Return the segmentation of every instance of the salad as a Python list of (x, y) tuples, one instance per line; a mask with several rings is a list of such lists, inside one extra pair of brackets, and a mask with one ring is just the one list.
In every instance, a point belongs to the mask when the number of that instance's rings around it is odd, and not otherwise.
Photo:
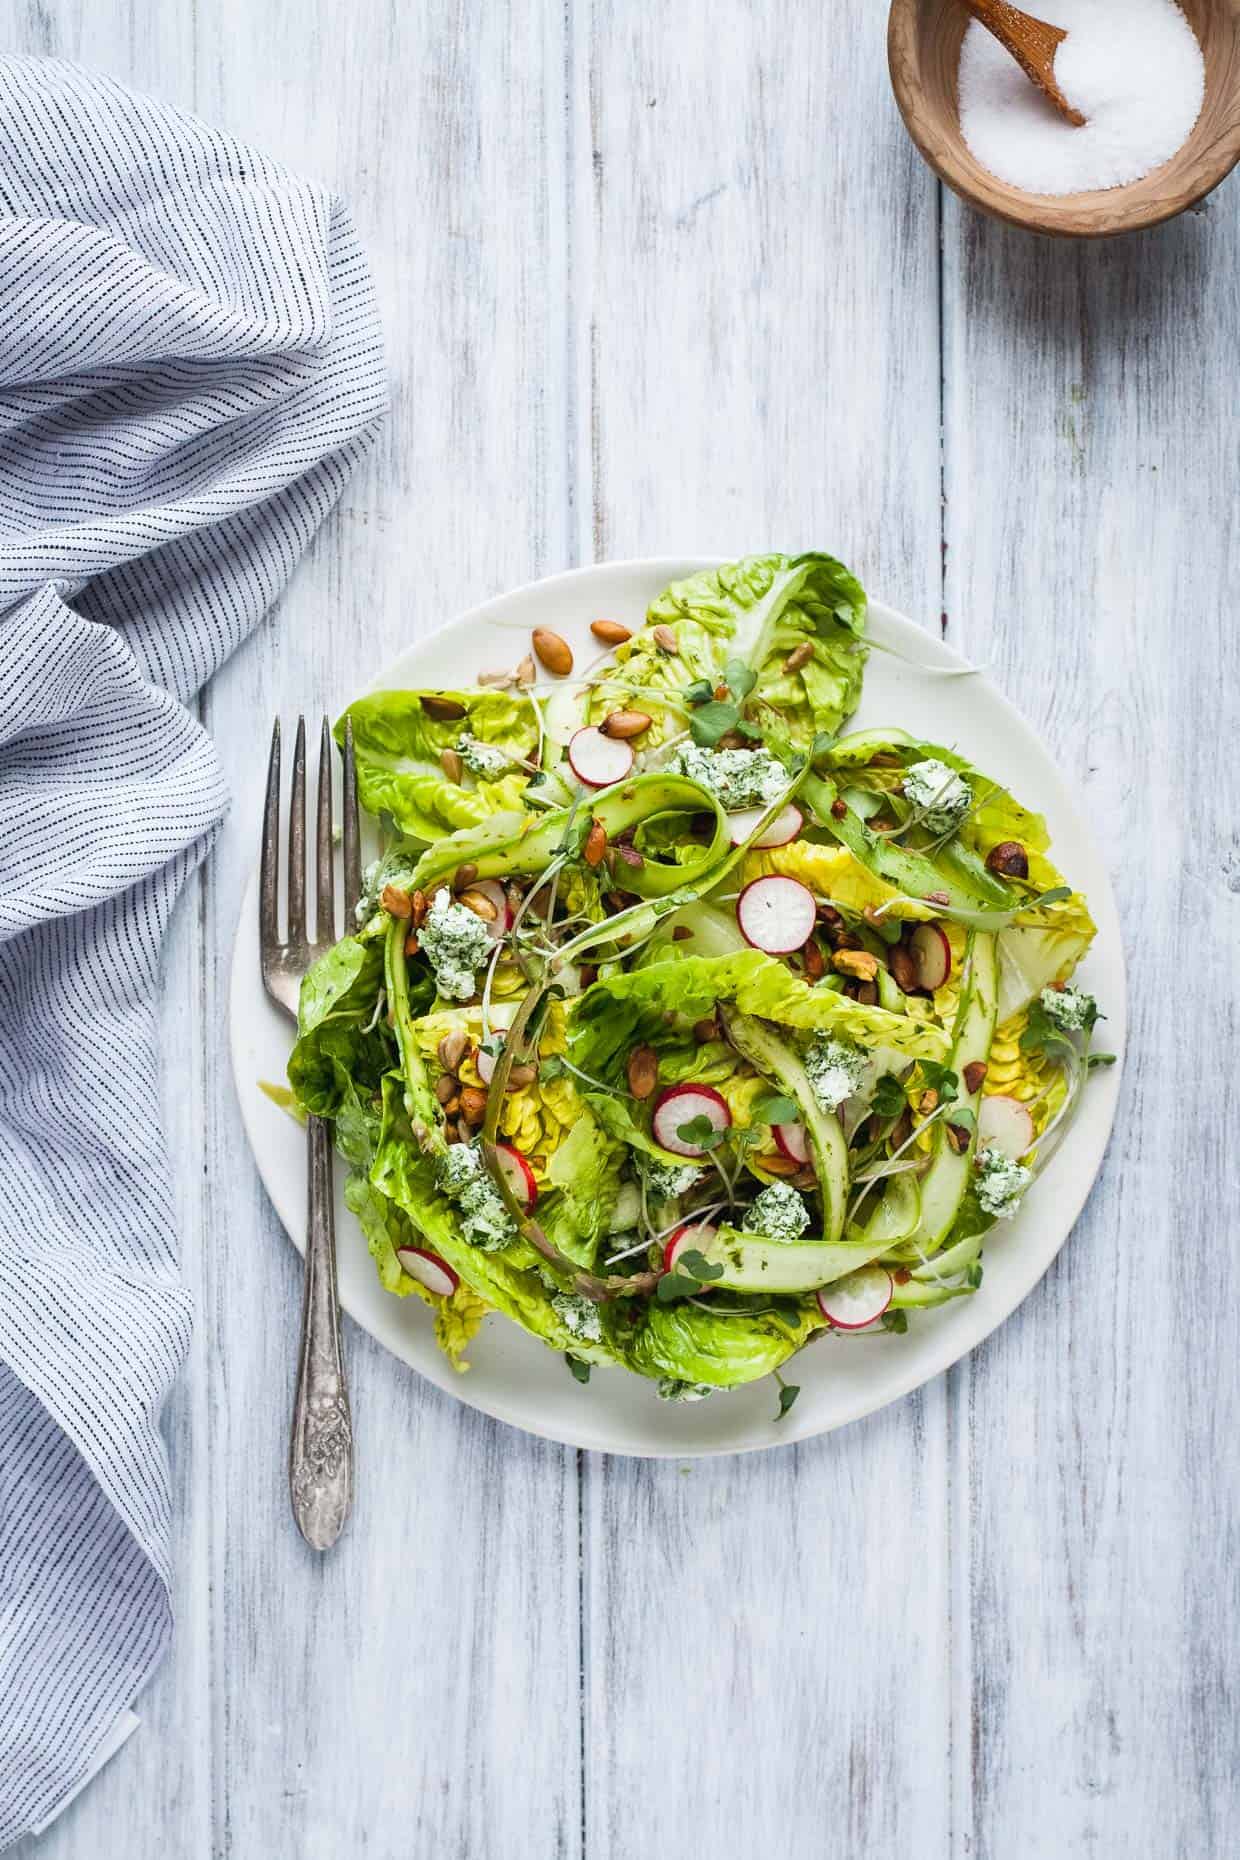
[(432, 1305), (439, 1342), (457, 1366), (486, 1313), (499, 1312), (563, 1354), (578, 1381), (605, 1364), (648, 1378), (664, 1399), (691, 1401), (774, 1375), (780, 1417), (798, 1393), (783, 1367), (812, 1339), (906, 1330), (910, 1317), (976, 1293), (985, 1259), (1063, 1135), (1093, 1066), (1097, 1004), (1069, 980), (1095, 934), (1086, 903), (1052, 865), (1045, 823), (953, 746), (923, 741), (894, 726), (845, 734), (867, 666), (866, 594), (841, 562), (814, 553), (754, 557), (674, 583), (653, 604), (640, 631), (596, 620), (599, 656), (578, 669), (567, 641), (536, 628), (528, 656), (464, 689), (378, 691), (352, 704), (336, 729), (353, 735), (362, 803), (383, 825), (385, 851), (368, 872), (355, 928), (306, 975), (288, 1078), (299, 1109), (333, 1120), (347, 1194), (387, 1291)]

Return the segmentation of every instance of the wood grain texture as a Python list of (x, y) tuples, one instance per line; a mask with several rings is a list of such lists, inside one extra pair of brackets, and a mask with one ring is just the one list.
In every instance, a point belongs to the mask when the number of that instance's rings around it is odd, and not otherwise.
[[(1154, 237), (1096, 249), (1033, 243), (942, 198), (904, 133), (887, 87), (880, 8), (718, 0), (701, 10), (603, 0), (524, 10), (503, 0), (422, 0), (411, 9), (217, 0), (151, 12), (123, 0), (0, 1), (8, 46), (79, 56), (250, 138), (350, 199), (376, 270), (395, 399), (386, 434), (266, 626), (204, 701), (237, 799), (211, 865), (177, 919), (168, 961), (169, 1110), (199, 1332), (169, 1419), (178, 1478), (178, 1636), (129, 1747), (24, 1860), (437, 1854), (447, 1860), (633, 1860), (655, 1850), (721, 1860), (1077, 1860), (1209, 1860), (1228, 1851), (1240, 1798), (1233, 1640), (1238, 1596), (1233, 1126), (1237, 916), (1236, 637), (1227, 610), (1238, 563), (1232, 397), (1240, 323), (1236, 187)], [(764, 1456), (683, 1467), (574, 1456), (461, 1410), (346, 1327), (359, 1450), (357, 1514), (333, 1557), (314, 1560), (287, 1519), (283, 1468), (300, 1270), (260, 1191), (233, 1102), (224, 1037), (227, 965), (242, 879), (254, 855), (269, 716), (334, 706), (405, 641), (493, 591), (592, 556), (770, 545), (837, 547), (882, 597), (933, 624), (982, 661), (1066, 759), (1112, 852), (1134, 966), (1133, 1061), (1105, 1179), (1049, 1280), (975, 1357), (910, 1401), (830, 1439)]]
[(1235, 1682), (1240, 1384), (1233, 1333), (1240, 1284), (1228, 1158), (1238, 1109), (1235, 1070), (1240, 785), (1233, 759), (1240, 653), (1229, 597), (1240, 562), (1234, 501), (1236, 426), (1229, 394), (1220, 391), (1240, 330), (1240, 234), (1234, 185), (1207, 210), (1131, 243), (1071, 248), (1029, 241), (948, 204), (945, 244), (947, 606), (950, 636), (996, 675), (1080, 785), (1115, 877), (1131, 969), (1130, 1065), (1108, 1164), (1081, 1223), (1042, 1288), (952, 1379), (966, 1448), (952, 1550), (972, 1629), (972, 1660), (958, 1678), (955, 1718), (975, 1726), (959, 1824), (978, 1860), (1123, 1854), (1142, 1860), (1229, 1852), (1240, 1795)]
[[(601, 0), (576, 41), (575, 323), (589, 334), (590, 369), (579, 410), (581, 508), (589, 497), (598, 557), (668, 549), (832, 548), (912, 612), (933, 618), (939, 607), (939, 376), (935, 190), (892, 123), (881, 61), (881, 27), (865, 5), (685, 8)], [(946, 1412), (942, 1384), (863, 1428), (775, 1455), (686, 1466), (589, 1460), (585, 1488), (587, 1752), (586, 1852), (602, 1860), (641, 1860), (657, 1829), (673, 1849), (728, 1860), (945, 1854), (950, 1836)]]
[[(357, 1497), (349, 1532), (329, 1558), (317, 1562), (292, 1538), (277, 1470), (285, 1432), (299, 1265), (266, 1206), (246, 1156), (222, 1039), (207, 1046), (215, 1270), (210, 1328), (219, 1341), (212, 1454), (216, 1501), (227, 1525), (216, 1544), (216, 1734), (216, 1832), (236, 1855), (430, 1852), (457, 1860), (501, 1860), (516, 1829), (533, 1852), (572, 1860), (580, 1841), (578, 1498), (576, 1455), (502, 1430), (411, 1379), (350, 1325), (347, 1340), (357, 1447)], [(354, 481), (271, 624), (228, 668), (212, 690), (207, 711), (239, 804), (207, 883), (213, 959), (204, 1004), (209, 1025), (223, 1025), (229, 949), (242, 877), (254, 854), (255, 715), (340, 704), (402, 644), (482, 596), (558, 566), (563, 549), (565, 303), (553, 283), (548, 142), (563, 135), (558, 25), (490, 0), (354, 14), (283, 2), (236, 18), (250, 38), (244, 58), (204, 35), (200, 108), (305, 171), (324, 174), (350, 198), (380, 289), (393, 385), (393, 412), (371, 465)], [(271, 86), (288, 44), (301, 48), (290, 83)], [(266, 1313), (264, 1349), (254, 1335), (253, 1312)]]

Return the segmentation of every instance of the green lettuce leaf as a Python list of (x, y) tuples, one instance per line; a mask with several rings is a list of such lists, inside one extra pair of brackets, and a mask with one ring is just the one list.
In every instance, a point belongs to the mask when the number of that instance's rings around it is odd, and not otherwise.
[(711, 1312), (693, 1304), (652, 1302), (637, 1325), (617, 1329), (616, 1346), (627, 1368), (650, 1378), (668, 1377), (727, 1389), (759, 1379), (780, 1367), (825, 1321), (814, 1306), (804, 1312), (772, 1310), (752, 1317), (739, 1312)]
[(376, 1087), (392, 1061), (393, 1045), (381, 1018), (373, 1025), (383, 980), (383, 944), (347, 936), (314, 964), (303, 980), (299, 1000), (298, 1038), (288, 1061), (288, 1078), (299, 1103), (308, 1113), (335, 1118), (350, 1088)]
[(547, 1167), (547, 1182), (556, 1195), (544, 1211), (540, 1206), (545, 1231), (559, 1250), (582, 1266), (594, 1267), (599, 1240), (611, 1230), (611, 1217), (619, 1195), (621, 1174), (626, 1154), (624, 1145), (585, 1107), (567, 1136), (554, 1152)]
[[(750, 558), (673, 583), (650, 607), (645, 628), (617, 650), (616, 677), (600, 690), (589, 711), (594, 720), (623, 700), (649, 711), (655, 720), (642, 745), (649, 747), (684, 728), (690, 710), (689, 689), (704, 682), (715, 688), (730, 661), (742, 661), (757, 677), (746, 709), (769, 738), (787, 746), (806, 748), (818, 732), (834, 732), (858, 702), (865, 665), (866, 594), (844, 565), (826, 554), (809, 553), (792, 557), (775, 554)], [(789, 655), (807, 642), (814, 650), (801, 667), (789, 673), (782, 668)], [(676, 641), (674, 654), (665, 649), (668, 630)]]
[(549, 1275), (523, 1241), (497, 1252), (481, 1252), (463, 1239), (453, 1206), (437, 1187), (433, 1165), (416, 1150), (394, 1119), (383, 1135), (371, 1172), (372, 1188), (394, 1203), (421, 1238), (421, 1243), (445, 1260), (488, 1306), (498, 1310), (552, 1347), (595, 1363), (614, 1360), (605, 1325), (601, 1339), (594, 1343), (580, 1338), (566, 1324), (552, 1302), (556, 1287), (547, 1283)]
[[(862, 862), (881, 873), (885, 868), (890, 885), (923, 895), (929, 885), (915, 867), (926, 863), (953, 903), (988, 902), (1014, 909), (1027, 899), (1015, 922), (999, 932), (1000, 980), (999, 1021), (1024, 1008), (1050, 982), (1068, 977), (1087, 951), (1097, 931), (1083, 896), (1076, 892), (1044, 904), (1032, 900), (1065, 887), (1065, 880), (1048, 855), (1051, 841), (1044, 817), (1027, 808), (982, 769), (950, 748), (890, 729), (861, 732), (832, 746), (830, 766), (847, 776), (864, 770), (880, 788), (900, 782), (902, 769), (871, 769), (873, 755), (896, 754), (906, 763), (934, 758), (965, 778), (973, 791), (973, 806), (955, 834), (931, 854), (875, 840), (859, 821), (833, 822), (817, 801), (814, 782), (806, 790), (829, 828), (848, 837)], [(1029, 865), (1028, 884), (1010, 884), (987, 871), (986, 858), (995, 846), (1014, 841), (1025, 847)], [(781, 849), (773, 869), (790, 869), (796, 858), (796, 846)], [(909, 905), (896, 903), (892, 915), (912, 915)]]
[[(634, 1045), (647, 1042), (657, 1050), (686, 1044), (691, 1023), (712, 1013), (717, 1001), (731, 1002), (744, 1013), (802, 1031), (826, 1031), (863, 1048), (885, 1047), (910, 1058), (944, 1059), (949, 1047), (948, 1035), (934, 1025), (858, 1003), (842, 995), (809, 986), (776, 959), (751, 948), (730, 956), (686, 957), (601, 979), (582, 1000), (571, 1022), (570, 1047), (573, 1063), (605, 1084), (617, 1084)], [(673, 1009), (678, 1018), (670, 1027), (665, 1015)]]
[[(388, 814), (406, 835), (430, 844), (447, 832), (476, 826), (495, 813), (518, 811), (529, 774), (515, 764), (531, 759), (537, 752), (539, 733), (534, 705), (526, 695), (485, 690), (433, 693), (455, 699), (465, 713), (459, 719), (434, 719), (424, 711), (421, 691), (381, 691), (356, 701), (336, 724), (336, 740), (343, 742), (346, 719), (352, 721), (361, 802), (371, 814)], [(447, 779), (442, 762), (443, 751), (453, 749), (463, 732), (513, 757), (514, 766), (495, 779), (464, 774), (460, 784)]]
[[(344, 1201), (358, 1222), (384, 1288), (397, 1297), (418, 1296), (435, 1314), (435, 1335), (440, 1348), (458, 1370), (469, 1368), (462, 1355), (490, 1307), (464, 1282), (447, 1298), (434, 1294), (402, 1269), (397, 1249), (419, 1244), (419, 1235), (401, 1208), (373, 1185), (370, 1177), (384, 1128), (383, 1099), (357, 1093), (350, 1085), (343, 1095), (334, 1125), (337, 1150), (350, 1166), (344, 1187)], [(392, 1077), (386, 1089), (389, 1102), (399, 1096), (399, 1081)]]

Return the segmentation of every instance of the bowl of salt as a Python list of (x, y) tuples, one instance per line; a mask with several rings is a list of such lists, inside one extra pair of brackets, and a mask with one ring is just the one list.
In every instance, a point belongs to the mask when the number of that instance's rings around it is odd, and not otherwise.
[[(1028, 230), (1071, 237), (1099, 237), (1146, 228), (1170, 219), (1205, 198), (1240, 160), (1240, 3), (1230, 0), (1031, 0), (1036, 15), (1063, 34), (1053, 54), (1054, 83), (1082, 122), (1073, 122), (1035, 87), (1022, 67), (961, 0), (892, 0), (887, 47), (892, 84), (907, 130), (931, 168), (960, 196), (992, 215)], [(988, 4), (978, 12), (1012, 11)]]

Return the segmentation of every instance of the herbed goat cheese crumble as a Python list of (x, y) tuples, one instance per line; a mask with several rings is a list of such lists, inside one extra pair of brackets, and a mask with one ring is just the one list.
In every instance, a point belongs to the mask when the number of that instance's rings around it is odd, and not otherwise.
[(933, 832), (950, 832), (969, 811), (973, 799), (971, 786), (965, 779), (939, 760), (931, 758), (914, 764), (905, 773), (903, 787), (905, 796), (918, 810), (924, 810), (924, 824)]
[(655, 1158), (643, 1156), (639, 1160), (639, 1165), (646, 1187), (648, 1196), (656, 1200), (672, 1199), (683, 1195), (697, 1183), (701, 1175), (700, 1164), (677, 1165), (663, 1162)]
[(394, 851), (370, 863), (362, 871), (362, 893), (355, 910), (357, 925), (366, 925), (380, 908), (379, 900), (384, 889), (390, 884), (406, 891), (412, 889), (417, 859), (399, 851)]
[(461, 1228), (467, 1241), (481, 1251), (490, 1252), (503, 1248), (516, 1237), (517, 1230), (485, 1168), (481, 1154), (474, 1145), (456, 1144), (448, 1149), (438, 1167), (438, 1182), (441, 1189), (457, 1205)]
[(864, 1078), (867, 1063), (865, 1055), (859, 1050), (827, 1034), (817, 1034), (806, 1053), (804, 1062), (805, 1070), (816, 1098), (824, 1111), (833, 1112), (860, 1088)]
[(598, 1343), (602, 1341), (601, 1313), (597, 1304), (577, 1294), (557, 1291), (550, 1299), (551, 1306), (569, 1333), (577, 1340), (589, 1343)]
[(998, 1219), (1011, 1219), (1017, 1212), (1022, 1198), (1032, 1179), (1032, 1171), (1008, 1158), (1001, 1150), (991, 1145), (980, 1151), (976, 1159), (976, 1190), (978, 1201), (983, 1210)]
[(678, 752), (671, 766), (678, 772), (698, 783), (716, 796), (721, 806), (729, 810), (770, 804), (789, 786), (789, 776), (784, 767), (764, 749), (715, 751), (693, 744), (686, 744)]
[(698, 1402), (708, 1398), (718, 1391), (711, 1385), (691, 1382), (672, 1377), (662, 1377), (657, 1384), (657, 1393), (660, 1399), (679, 1402)]
[(777, 1182), (769, 1185), (760, 1192), (743, 1217), (742, 1226), (744, 1231), (761, 1235), (774, 1242), (791, 1243), (799, 1239), (810, 1223), (810, 1214), (801, 1196), (786, 1183)]
[(1096, 1000), (1090, 994), (1072, 985), (1059, 989), (1049, 987), (1043, 990), (1040, 997), (1040, 1004), (1048, 1019), (1063, 1032), (1085, 1031), (1092, 1027), (1098, 1017)]
[(480, 778), (493, 779), (503, 775), (511, 765), (511, 759), (503, 750), (481, 742), (469, 732), (463, 732), (455, 743), (456, 751), (467, 768)]
[(428, 958), (434, 971), (439, 992), (448, 999), (464, 1000), (475, 994), (475, 973), (486, 961), (492, 946), (491, 936), (483, 920), (466, 906), (452, 900), (446, 888), (436, 893), (418, 933), (419, 948)]

